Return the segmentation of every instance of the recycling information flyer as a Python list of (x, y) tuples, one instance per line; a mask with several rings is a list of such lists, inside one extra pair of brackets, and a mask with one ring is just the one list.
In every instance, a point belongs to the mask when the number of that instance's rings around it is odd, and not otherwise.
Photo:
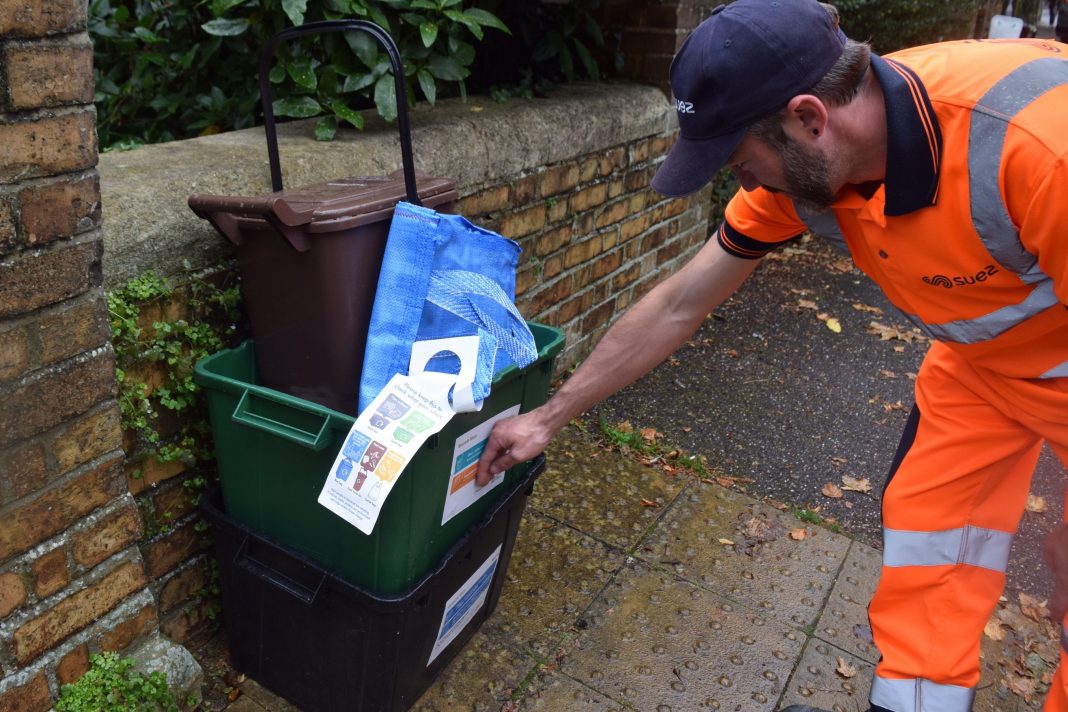
[(319, 503), (369, 535), (372, 531), (383, 504), (399, 475), (428, 437), (439, 431), (455, 415), (448, 401), (449, 390), (457, 381), (456, 375), (424, 371), (414, 376), (395, 375), (377, 397), (358, 417), (335, 460), (318, 499)]

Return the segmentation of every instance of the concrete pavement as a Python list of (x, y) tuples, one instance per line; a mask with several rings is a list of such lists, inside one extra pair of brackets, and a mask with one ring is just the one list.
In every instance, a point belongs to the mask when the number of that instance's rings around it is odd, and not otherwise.
[[(878, 579), (879, 551), (842, 534), (800, 519), (789, 510), (716, 483), (723, 471), (703, 477), (606, 446), (589, 420), (565, 430), (547, 452), (549, 464), (528, 504), (497, 610), (413, 708), (420, 711), (607, 710), (770, 712), (800, 701), (838, 712), (865, 711), (875, 656), (864, 608)], [(1019, 712), (1038, 708), (1058, 650), (1053, 638), (1014, 601), (1002, 603), (984, 641), (984, 677), (975, 710), (981, 712)], [(230, 700), (208, 697), (205, 707), (232, 712), (288, 712), (296, 709), (254, 681), (229, 672)], [(217, 641), (197, 653), (217, 676), (226, 651)]]

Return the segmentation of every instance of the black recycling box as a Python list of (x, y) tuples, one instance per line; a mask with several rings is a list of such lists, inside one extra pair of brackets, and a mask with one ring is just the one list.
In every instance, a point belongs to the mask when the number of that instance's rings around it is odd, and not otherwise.
[(217, 489), (202, 499), (201, 512), (213, 526), (221, 586), (224, 624), (232, 663), (239, 670), (307, 712), (402, 712), (410, 707), (496, 608), (526, 502), (546, 462), (540, 455), (508, 494), (502, 497), (483, 519), (450, 549), (438, 565), (408, 592), (393, 596), (379, 596), (336, 576), (286, 546), (254, 534), (223, 511), (221, 494)]

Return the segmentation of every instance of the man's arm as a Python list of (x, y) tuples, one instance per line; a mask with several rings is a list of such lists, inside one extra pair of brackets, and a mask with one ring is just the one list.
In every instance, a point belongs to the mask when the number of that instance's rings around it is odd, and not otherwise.
[(737, 258), (726, 252), (713, 238), (678, 272), (656, 287), (629, 309), (607, 332), (590, 355), (546, 404), (525, 414), (497, 422), (479, 462), (476, 482), (484, 485), (495, 474), (539, 454), (557, 432), (573, 418), (651, 370), (691, 337), (708, 314), (731, 295), (754, 270), (759, 261)]

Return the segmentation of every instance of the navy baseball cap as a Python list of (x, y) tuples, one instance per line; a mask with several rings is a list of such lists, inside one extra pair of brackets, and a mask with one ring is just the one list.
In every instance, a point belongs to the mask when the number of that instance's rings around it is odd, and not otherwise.
[(812, 89), (828, 72), (841, 55), (847, 39), (829, 10), (815, 0), (738, 0), (719, 7), (689, 35), (670, 66), (670, 78), (680, 129), (679, 137), (650, 183), (661, 194), (675, 197), (687, 195), (701, 188), (721, 169), (753, 123), (785, 107), (792, 97)]

